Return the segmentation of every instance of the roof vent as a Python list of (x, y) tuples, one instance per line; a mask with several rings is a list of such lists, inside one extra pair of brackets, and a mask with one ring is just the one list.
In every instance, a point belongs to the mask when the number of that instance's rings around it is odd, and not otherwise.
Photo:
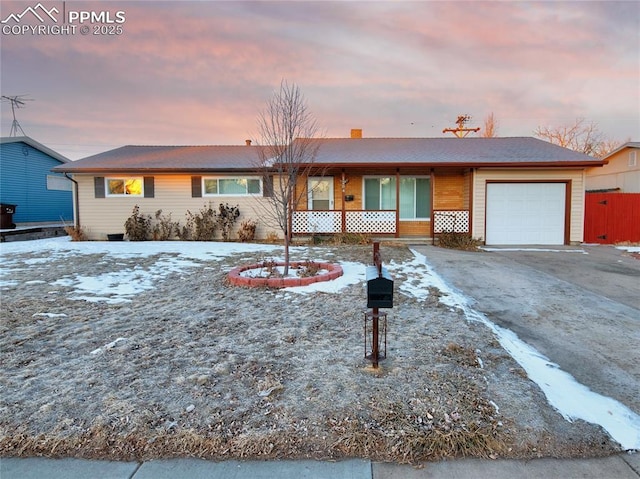
[(251, 139), (247, 139), (245, 140), (246, 146), (251, 146), (252, 141)]
[(358, 138), (362, 138), (362, 129), (351, 129), (351, 138), (354, 139)]

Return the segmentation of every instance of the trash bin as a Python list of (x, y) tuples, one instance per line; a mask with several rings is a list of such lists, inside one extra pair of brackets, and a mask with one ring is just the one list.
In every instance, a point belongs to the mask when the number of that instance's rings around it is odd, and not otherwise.
[(7, 204), (1, 203), (0, 206), (0, 229), (13, 229), (17, 226), (13, 222), (13, 214), (15, 213), (16, 205)]

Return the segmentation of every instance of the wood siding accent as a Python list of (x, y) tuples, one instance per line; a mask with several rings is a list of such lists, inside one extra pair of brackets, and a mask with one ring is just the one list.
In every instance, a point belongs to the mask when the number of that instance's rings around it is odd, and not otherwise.
[(486, 220), (486, 184), (491, 181), (506, 182), (563, 182), (567, 184), (566, 206), (567, 238), (567, 243), (579, 243), (583, 241), (584, 219), (584, 170), (580, 169), (519, 169), (515, 170), (497, 169), (479, 169), (473, 174), (472, 225), (472, 236), (484, 240), (486, 234), (485, 230)]
[(469, 188), (466, 184), (468, 180), (461, 174), (457, 174), (439, 175), (436, 173), (432, 187), (434, 190), (434, 201), (433, 210), (461, 210), (466, 208), (468, 204), (468, 197), (465, 197), (465, 190), (468, 195)]
[(431, 231), (430, 221), (405, 221), (399, 220), (399, 237), (420, 237), (425, 238), (430, 237)]

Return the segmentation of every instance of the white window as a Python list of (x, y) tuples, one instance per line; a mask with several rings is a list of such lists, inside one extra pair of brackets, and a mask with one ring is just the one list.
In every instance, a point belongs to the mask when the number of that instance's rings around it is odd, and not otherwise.
[(66, 191), (72, 191), (72, 184), (70, 180), (63, 176), (47, 175), (46, 182), (47, 180), (47, 190)]
[[(400, 198), (399, 205), (399, 219), (404, 220), (429, 220), (431, 215), (431, 200), (430, 177), (400, 177), (399, 194)], [(396, 210), (396, 177), (366, 177), (364, 181), (364, 210)]]
[(107, 196), (143, 196), (143, 177), (132, 177), (130, 178), (105, 178), (105, 183)]
[(631, 167), (635, 167), (637, 163), (637, 152), (635, 151), (630, 151), (629, 153), (629, 157), (628, 166)]
[(203, 196), (233, 196), (262, 195), (262, 180), (257, 177), (221, 177), (215, 178), (210, 177), (202, 179), (203, 183)]

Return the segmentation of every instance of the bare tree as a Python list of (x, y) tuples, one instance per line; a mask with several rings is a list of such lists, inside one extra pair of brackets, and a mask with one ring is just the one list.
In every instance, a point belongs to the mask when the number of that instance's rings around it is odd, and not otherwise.
[(493, 111), (484, 119), (484, 125), (482, 129), (481, 137), (490, 138), (497, 137), (498, 121), (496, 120)]
[(278, 91), (274, 92), (265, 109), (258, 117), (259, 138), (257, 142), (260, 146), (260, 169), (268, 189), (264, 212), (267, 218), (277, 224), (284, 236), (284, 251), (285, 269), (284, 274), (288, 275), (289, 261), (289, 247), (291, 240), (292, 217), (296, 206), (307, 193), (306, 188), (299, 185), (299, 180), (314, 174), (317, 169), (314, 164), (319, 147), (318, 135), (319, 131), (316, 121), (309, 111), (305, 100), (298, 87), (283, 80)]
[(603, 157), (622, 143), (605, 137), (603, 133), (599, 130), (597, 124), (593, 122), (588, 122), (583, 118), (577, 118), (573, 124), (558, 126), (560, 127), (539, 127), (534, 131), (534, 135), (553, 144), (567, 148), (599, 158)]

